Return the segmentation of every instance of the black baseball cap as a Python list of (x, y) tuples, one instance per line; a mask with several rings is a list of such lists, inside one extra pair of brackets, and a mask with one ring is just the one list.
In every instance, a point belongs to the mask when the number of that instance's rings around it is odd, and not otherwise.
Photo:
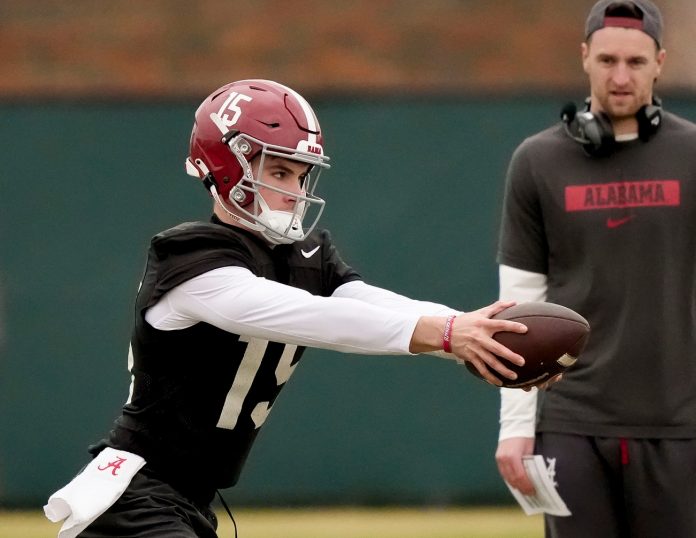
[[(662, 46), (663, 19), (659, 9), (649, 0), (633, 0), (627, 1), (599, 0), (592, 8), (586, 21), (585, 30), (585, 39), (589, 38), (591, 34), (602, 28), (609, 27), (619, 27), (639, 29), (654, 39), (658, 46)], [(635, 9), (639, 14), (639, 18), (629, 14), (625, 15), (618, 9), (622, 6)]]

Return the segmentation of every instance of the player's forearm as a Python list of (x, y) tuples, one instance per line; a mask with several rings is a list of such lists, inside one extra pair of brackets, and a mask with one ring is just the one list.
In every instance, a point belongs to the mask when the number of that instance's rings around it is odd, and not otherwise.
[(416, 300), (376, 286), (368, 284), (363, 281), (352, 281), (337, 288), (333, 294), (334, 297), (342, 297), (355, 299), (378, 306), (395, 310), (416, 313), (422, 316), (446, 316), (450, 314), (456, 314), (460, 312), (448, 306), (428, 301)]
[(409, 349), (411, 353), (426, 353), (436, 351), (441, 351), (443, 348), (443, 337), (445, 324), (447, 318), (438, 316), (423, 316), (417, 321), (411, 340)]
[(410, 351), (414, 353), (426, 353), (437, 357), (449, 359), (458, 359), (455, 355), (442, 351), (442, 334), (437, 332), (443, 330), (445, 317), (452, 314), (457, 314), (461, 312), (443, 304), (413, 299), (376, 286), (371, 285), (361, 281), (354, 281), (340, 286), (332, 296), (357, 299), (378, 306), (402, 312), (412, 312), (421, 316), (442, 317), (438, 320), (428, 319), (422, 319), (417, 327), (411, 340)]

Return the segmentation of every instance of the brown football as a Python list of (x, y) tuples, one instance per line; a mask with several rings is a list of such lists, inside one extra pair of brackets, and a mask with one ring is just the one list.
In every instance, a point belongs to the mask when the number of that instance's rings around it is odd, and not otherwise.
[[(516, 372), (519, 377), (515, 380), (504, 378), (492, 370), (490, 371), (502, 381), (505, 388), (521, 388), (543, 382), (571, 367), (576, 361), (586, 345), (590, 332), (590, 326), (586, 319), (572, 309), (557, 304), (545, 302), (528, 302), (513, 306), (495, 315), (492, 319), (503, 319), (522, 323), (528, 327), (528, 331), (523, 334), (508, 332), (498, 332), (492, 338), (525, 358), (525, 364), (519, 367), (502, 358), (507, 367)], [(476, 368), (467, 361), (466, 366), (476, 377), (481, 377)]]

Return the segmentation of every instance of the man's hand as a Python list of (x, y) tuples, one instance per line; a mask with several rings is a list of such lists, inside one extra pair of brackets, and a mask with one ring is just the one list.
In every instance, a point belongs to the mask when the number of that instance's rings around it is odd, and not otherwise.
[(523, 324), (506, 320), (494, 320), (489, 318), (517, 303), (509, 301), (498, 301), (490, 305), (472, 312), (461, 314), (455, 318), (452, 334), (452, 353), (461, 359), (467, 360), (473, 365), (486, 381), (497, 386), (502, 384), (490, 371), (489, 367), (505, 377), (512, 380), (517, 379), (517, 374), (508, 368), (499, 358), (503, 358), (520, 367), (524, 364), (524, 358), (496, 341), (491, 337), (498, 332), (504, 332), (527, 333), (527, 327)]
[(495, 456), (498, 469), (503, 479), (510, 485), (526, 495), (533, 495), (535, 490), (525, 471), (522, 460), (523, 456), (532, 454), (534, 447), (534, 439), (525, 437), (514, 437), (500, 441)]
[[(527, 327), (523, 324), (511, 321), (489, 319), (495, 315), (516, 303), (499, 301), (475, 311), (458, 315), (452, 323), (450, 344), (452, 353), (460, 360), (470, 361), (486, 381), (497, 386), (503, 384), (489, 370), (493, 370), (511, 380), (517, 379), (517, 374), (508, 368), (500, 358), (505, 359), (519, 366), (524, 365), (524, 358), (491, 338), (497, 332), (527, 333)], [(419, 319), (411, 339), (410, 352), (421, 353), (443, 349), (443, 339), (446, 317), (423, 316)]]

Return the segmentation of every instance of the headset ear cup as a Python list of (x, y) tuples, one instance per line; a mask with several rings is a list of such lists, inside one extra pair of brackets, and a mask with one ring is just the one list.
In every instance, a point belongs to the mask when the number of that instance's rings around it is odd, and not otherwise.
[(660, 127), (662, 122), (662, 114), (661, 107), (656, 104), (642, 106), (636, 115), (638, 123), (638, 130), (639, 138), (644, 142), (650, 139), (657, 131)]
[(610, 120), (603, 114), (593, 114), (589, 112), (585, 112), (578, 117), (582, 118), (581, 127), (582, 133), (588, 142), (583, 145), (586, 152), (593, 156), (602, 156), (609, 155), (612, 151), (616, 142), (612, 126)]

